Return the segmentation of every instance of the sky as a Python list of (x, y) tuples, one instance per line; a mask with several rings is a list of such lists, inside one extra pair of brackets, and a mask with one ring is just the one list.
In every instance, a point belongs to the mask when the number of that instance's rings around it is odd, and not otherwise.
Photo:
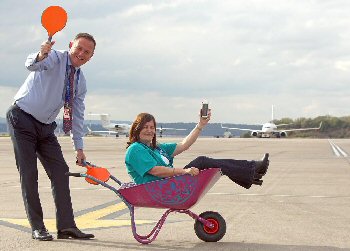
[(41, 12), (51, 5), (59, 5), (67, 11), (68, 19), (67, 26), (53, 37), (55, 50), (67, 49), (70, 42), (78, 32), (88, 32), (95, 37), (97, 44), (94, 56), (82, 69), (87, 80), (86, 117), (88, 113), (109, 113), (113, 120), (133, 121), (139, 112), (148, 112), (153, 114), (158, 122), (197, 122), (202, 100), (207, 99), (212, 110), (212, 122), (259, 124), (271, 120), (271, 106), (274, 105), (274, 119), (326, 116), (349, 116), (350, 98), (350, 1), (344, 0), (214, 0), (141, 0), (101, 0), (39, 1), (25, 0), (1, 0), (0, 5), (0, 51), (2, 65), (0, 69), (0, 117), (4, 117), (13, 97), (30, 72), (23, 66), (26, 58), (30, 53), (39, 51), (41, 43), (47, 39), (47, 32), (41, 25)]

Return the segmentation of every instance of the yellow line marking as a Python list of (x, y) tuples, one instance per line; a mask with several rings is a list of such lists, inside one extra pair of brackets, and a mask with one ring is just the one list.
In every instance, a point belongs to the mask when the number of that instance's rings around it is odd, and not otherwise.
[[(126, 226), (131, 226), (131, 219), (118, 219), (119, 217), (115, 219), (99, 219), (101, 218), (122, 210), (126, 209), (128, 207), (122, 202), (115, 205), (108, 206), (95, 211), (92, 211), (80, 216), (76, 217), (75, 221), (79, 229), (103, 228), (108, 228)], [(31, 229), (30, 225), (27, 219), (0, 218), (1, 221), (7, 222), (13, 224)], [(56, 219), (44, 219), (45, 227), (51, 232), (56, 232)], [(138, 225), (154, 223), (157, 221), (151, 220), (135, 220), (135, 224)]]

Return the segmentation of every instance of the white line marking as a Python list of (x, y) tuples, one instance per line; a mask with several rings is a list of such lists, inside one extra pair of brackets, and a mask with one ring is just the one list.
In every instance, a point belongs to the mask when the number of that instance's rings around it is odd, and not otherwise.
[(329, 140), (328, 140), (331, 146), (334, 153), (337, 157), (340, 157), (340, 154), (334, 144), (334, 143)]
[(331, 146), (334, 153), (337, 157), (340, 157), (341, 156), (346, 158), (347, 156), (348, 158), (348, 154), (342, 149), (337, 145), (335, 144), (330, 140), (328, 140)]
[(347, 153), (342, 150), (339, 146), (335, 145), (335, 146), (340, 153), (345, 157), (349, 156), (347, 154)]

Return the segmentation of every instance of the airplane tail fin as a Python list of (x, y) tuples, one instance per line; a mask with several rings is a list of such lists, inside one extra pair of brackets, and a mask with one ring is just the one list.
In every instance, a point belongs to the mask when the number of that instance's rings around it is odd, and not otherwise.
[(109, 115), (107, 114), (100, 114), (101, 122), (102, 126), (105, 127), (109, 125), (110, 123)]
[(110, 124), (109, 114), (96, 114), (90, 113), (87, 115), (94, 116), (100, 116), (101, 121), (101, 125), (104, 127), (109, 126), (107, 125), (111, 125)]
[(228, 127), (223, 126), (222, 122), (221, 124), (221, 128), (224, 129), (228, 129)]

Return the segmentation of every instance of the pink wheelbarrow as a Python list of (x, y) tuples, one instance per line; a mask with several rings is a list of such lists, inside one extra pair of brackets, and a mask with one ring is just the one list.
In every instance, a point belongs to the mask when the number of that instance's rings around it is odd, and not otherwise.
[[(155, 240), (163, 225), (168, 215), (172, 212), (187, 214), (195, 220), (194, 227), (195, 232), (198, 238), (207, 242), (217, 242), (226, 234), (226, 223), (224, 219), (218, 212), (208, 211), (202, 213), (198, 215), (189, 210), (193, 206), (205, 195), (221, 176), (221, 172), (219, 168), (212, 168), (200, 171), (197, 176), (183, 175), (176, 176), (155, 181), (139, 185), (132, 183), (123, 183), (109, 173), (107, 169), (95, 166), (87, 163), (87, 173), (66, 173), (67, 176), (83, 177), (91, 184), (99, 184), (115, 192), (127, 206), (130, 212), (132, 232), (135, 239), (142, 244), (148, 244)], [(134, 211), (134, 207), (157, 208), (167, 209), (149, 234), (145, 236), (137, 234)], [(110, 179), (120, 185), (118, 189), (106, 183)]]

